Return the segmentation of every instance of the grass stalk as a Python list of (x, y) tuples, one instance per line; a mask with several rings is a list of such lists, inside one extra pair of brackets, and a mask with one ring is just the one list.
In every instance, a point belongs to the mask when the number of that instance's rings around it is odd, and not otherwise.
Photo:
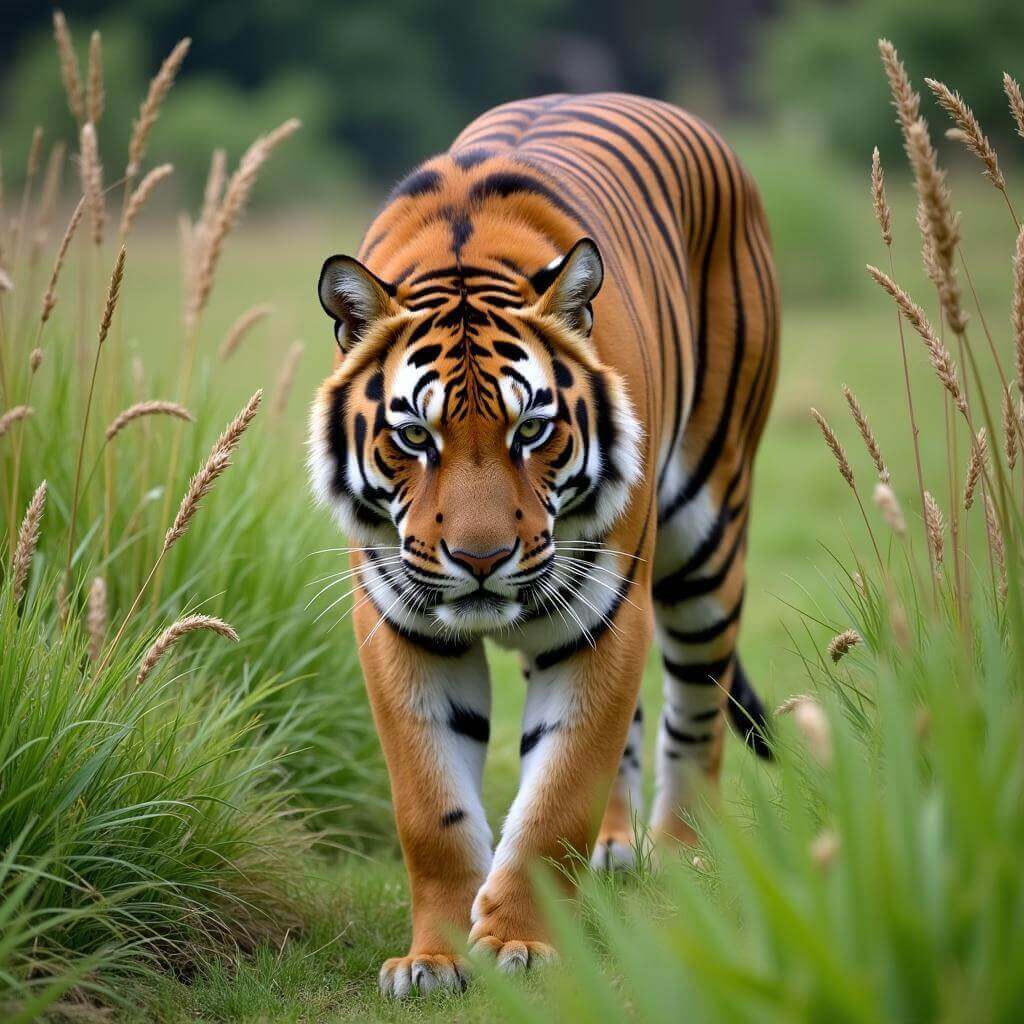
[(104, 313), (101, 319), (86, 399), (73, 488), (68, 530), (68, 542), (65, 569), (65, 582), (69, 587), (72, 563), (84, 452), (87, 439), (92, 405), (100, 359), (117, 304), (125, 268), (126, 250), (123, 244), (114, 265), (108, 289)]

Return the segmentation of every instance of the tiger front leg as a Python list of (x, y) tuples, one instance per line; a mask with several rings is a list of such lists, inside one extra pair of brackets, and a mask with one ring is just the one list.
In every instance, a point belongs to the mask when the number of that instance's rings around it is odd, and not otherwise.
[(545, 858), (566, 864), (572, 850), (586, 853), (592, 845), (635, 711), (649, 637), (649, 614), (633, 605), (621, 608), (613, 630), (606, 631), (595, 645), (553, 663), (541, 654), (531, 664), (521, 743), (521, 785), (508, 814), (489, 874), (474, 902), (470, 938), (474, 952), (493, 953), (500, 969), (513, 972), (554, 956), (533, 891), (530, 872)]
[[(412, 937), (407, 953), (384, 961), (378, 980), (382, 994), (399, 997), (440, 988), (464, 990), (467, 979), (466, 965), (457, 950), (469, 927), (472, 901), (491, 863), (491, 835), (481, 800), (481, 781), (489, 733), (490, 687), (482, 644), (478, 641), (465, 652), (446, 657), (430, 654), (411, 644), (385, 624), (360, 650), (374, 717), (388, 767), (397, 826), (409, 879), (412, 907)], [(356, 631), (361, 643), (378, 621), (375, 609), (357, 610)]]

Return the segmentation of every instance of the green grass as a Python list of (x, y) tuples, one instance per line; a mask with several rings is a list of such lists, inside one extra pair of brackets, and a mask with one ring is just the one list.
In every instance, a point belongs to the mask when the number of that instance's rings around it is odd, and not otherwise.
[[(52, 629), (52, 586), (39, 586), (19, 611), (7, 586), (0, 593), (0, 723), (0, 830), (5, 862), (0, 874), (3, 914), (14, 918), (0, 945), (0, 1004), (22, 1009), (35, 988), (44, 993), (48, 976), (83, 972), (95, 958), (110, 976), (150, 975), (161, 967), (187, 972), (230, 950), (252, 948), (302, 918), (307, 896), (296, 882), (314, 838), (296, 810), (281, 758), (288, 745), (302, 736), (304, 728), (295, 710), (267, 726), (260, 715), (281, 684), (243, 676), (227, 687), (212, 676), (171, 673), (167, 660), (139, 684), (135, 678), (146, 634), (114, 652), (101, 673), (86, 655), (86, 639), (75, 616), (65, 630)], [(90, 977), (89, 983), (119, 999), (115, 983)]]

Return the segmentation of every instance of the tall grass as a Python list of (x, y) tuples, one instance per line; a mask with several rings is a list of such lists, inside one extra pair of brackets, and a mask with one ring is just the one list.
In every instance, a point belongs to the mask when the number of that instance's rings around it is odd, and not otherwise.
[[(217, 155), (199, 215), (181, 217), (182, 313), (179, 330), (147, 321), (146, 296), (132, 291), (132, 235), (152, 189), (172, 172), (166, 164), (145, 173), (144, 149), (189, 46), (184, 40), (164, 62), (141, 105), (126, 163), (102, 152), (102, 43), (94, 33), (84, 87), (70, 30), (60, 14), (54, 19), (61, 68), (76, 129), (82, 195), (63, 230), (57, 225), (64, 144), (56, 143), (43, 181), (40, 133), (31, 142), (23, 195), (0, 222), (0, 917), (0, 1018), (31, 1019), (51, 1004), (125, 997), (117, 976), (171, 969), (184, 974), (213, 959), (302, 928), (312, 903), (303, 892), (310, 850), (319, 841), (354, 843), (378, 829), (384, 787), (351, 645), (304, 611), (318, 567), (308, 556), (331, 543), (329, 530), (307, 512), (300, 449), (276, 423), (299, 349), (285, 361), (270, 424), (255, 400), (219, 434), (241, 401), (203, 329), (204, 312), (215, 299), (216, 268), (265, 162), (299, 125), (292, 120), (254, 142), (230, 176)], [(178, 338), (151, 368), (132, 339), (150, 334), (164, 339)]]
[[(108, 948), (124, 960), (124, 947), (135, 949), (141, 965), (166, 964), (180, 970), (236, 945), (247, 946), (301, 923), (302, 899), (296, 896), (297, 856), (312, 840), (295, 812), (281, 758), (301, 724), (285, 717), (268, 729), (261, 724), (259, 708), (283, 684), (244, 678), (224, 686), (202, 673), (178, 674), (168, 663), (140, 682), (136, 679), (146, 635), (118, 650), (98, 675), (87, 653), (89, 638), (76, 617), (60, 630), (47, 608), (54, 594), (51, 586), (37, 589), (28, 606), (19, 607), (8, 587), (0, 598), (0, 636), (5, 654), (0, 665), (0, 763), (3, 775), (0, 826), (8, 868), (3, 900), (29, 904), (38, 923), (60, 916), (61, 926), (42, 930), (44, 955), (91, 955)], [(13, 969), (6, 980), (16, 988), (40, 974), (38, 942), (27, 933), (10, 951), (29, 969), (21, 979)], [(32, 884), (23, 898), (16, 895), (28, 878)]]
[[(846, 393), (856, 434), (814, 413), (864, 526), (864, 549), (836, 562), (832, 607), (808, 610), (792, 636), (808, 690), (781, 705), (773, 729), (776, 768), (745, 764), (743, 800), (699, 816), (700, 845), (669, 864), (663, 874), (584, 881), (581, 920), (549, 890), (547, 904), (565, 964), (527, 991), (490, 972), (486, 981), (508, 1018), (669, 1021), (1019, 1021), (1024, 993), (1024, 710), (1024, 481), (1021, 451), (1024, 386), (1024, 240), (1008, 180), (974, 115), (949, 87), (928, 82), (1001, 199), (1017, 249), (1006, 264), (1012, 292), (996, 315), (977, 304), (958, 216), (913, 88), (895, 49), (883, 40), (880, 48), (918, 192), (920, 244), (901, 238), (885, 196), (881, 163), (875, 151), (871, 195), (884, 247), (921, 244), (926, 284), (896, 282), (891, 262), (870, 272), (895, 304), (893, 394), (864, 396), (867, 409), (881, 401), (903, 403), (918, 479), (894, 476), (857, 397)], [(941, 402), (946, 452), (944, 477), (924, 473), (919, 452), (921, 409)], [(921, 344), (934, 372), (934, 391), (912, 390), (906, 364)], [(843, 446), (843, 435), (861, 436), (867, 460)], [(880, 479), (866, 483), (857, 465), (868, 460)]]

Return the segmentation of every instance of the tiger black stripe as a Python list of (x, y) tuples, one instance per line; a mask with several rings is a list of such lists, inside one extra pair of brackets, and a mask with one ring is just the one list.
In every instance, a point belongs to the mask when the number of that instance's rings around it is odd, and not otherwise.
[(486, 744), (490, 737), (490, 725), (488, 719), (472, 709), (451, 700), (450, 705), (450, 715), (448, 721), (449, 728), (454, 732), (480, 743)]

